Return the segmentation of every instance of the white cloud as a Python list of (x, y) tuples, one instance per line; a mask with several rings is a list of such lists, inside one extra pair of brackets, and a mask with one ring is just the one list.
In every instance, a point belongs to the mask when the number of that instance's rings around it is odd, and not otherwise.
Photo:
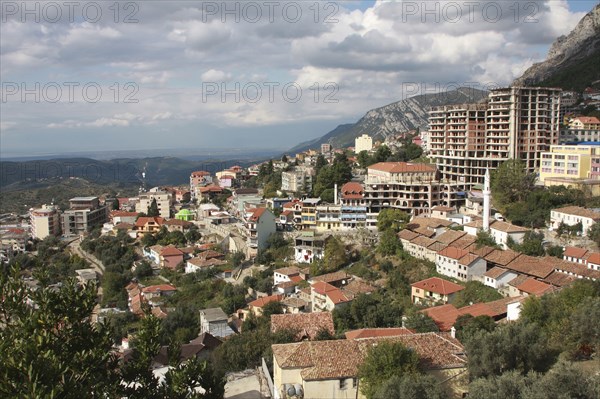
[(228, 80), (231, 78), (231, 74), (220, 70), (211, 69), (201, 74), (201, 78), (203, 82), (218, 82)]

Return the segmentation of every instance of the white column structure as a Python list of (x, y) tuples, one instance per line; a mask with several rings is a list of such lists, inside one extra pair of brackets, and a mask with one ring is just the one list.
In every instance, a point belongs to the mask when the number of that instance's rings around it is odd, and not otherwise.
[(483, 200), (483, 231), (489, 231), (490, 221), (490, 198), (491, 194), (490, 183), (490, 176), (489, 169), (486, 168), (486, 171), (484, 179)]

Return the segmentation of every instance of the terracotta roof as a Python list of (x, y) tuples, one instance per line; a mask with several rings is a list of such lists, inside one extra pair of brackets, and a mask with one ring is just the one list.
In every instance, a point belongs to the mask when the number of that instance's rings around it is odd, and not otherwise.
[(271, 302), (277, 302), (281, 301), (284, 297), (283, 295), (277, 294), (278, 295), (273, 295), (259, 298), (253, 301), (248, 304), (249, 306), (262, 308), (262, 307)]
[(298, 275), (300, 273), (300, 269), (298, 267), (294, 266), (288, 266), (290, 267), (279, 268), (281, 269), (277, 269), (273, 272), (280, 274), (290, 276)]
[(321, 295), (327, 296), (335, 305), (351, 301), (351, 298), (348, 298), (341, 290), (336, 287), (332, 286), (332, 285), (322, 281), (317, 281), (316, 283), (312, 284), (311, 289), (317, 293)]
[(440, 242), (435, 241), (437, 242), (435, 242), (426, 248), (437, 253), (448, 247), (448, 245)]
[(589, 263), (596, 264), (596, 265), (600, 264), (600, 253), (592, 253), (587, 259), (587, 263)]
[(298, 330), (296, 339), (300, 340), (304, 338), (315, 339), (318, 332), (323, 329), (327, 331), (332, 335), (335, 335), (335, 331), (332, 314), (329, 312), (313, 312), (315, 313), (278, 314), (271, 315), (271, 332), (275, 333), (282, 330)]
[(485, 277), (490, 277), (488, 278), (496, 279), (503, 275), (504, 273), (508, 272), (508, 270), (504, 268), (495, 266), (484, 274)]
[(453, 259), (458, 260), (469, 254), (469, 252), (465, 250), (450, 246), (437, 253), (439, 254), (438, 255), (446, 257)]
[(134, 226), (133, 224), (129, 223), (122, 222), (115, 225), (114, 228), (118, 230), (129, 230), (133, 228)]
[(571, 257), (579, 259), (584, 259), (584, 256), (588, 253), (588, 249), (582, 248), (567, 246), (565, 249), (563, 256), (567, 257)]
[(145, 293), (166, 292), (176, 291), (177, 290), (174, 286), (167, 284), (162, 284), (158, 285), (154, 285), (142, 288), (142, 292)]
[(205, 268), (210, 267), (219, 266), (227, 264), (227, 262), (223, 260), (220, 260), (215, 258), (205, 259), (197, 258), (193, 258), (186, 261), (189, 263), (200, 268)]
[(345, 271), (336, 271), (338, 272), (329, 273), (318, 276), (312, 278), (313, 281), (319, 281), (327, 283), (337, 282), (343, 280), (348, 280), (351, 276), (346, 273)]
[(206, 171), (195, 171), (191, 173), (192, 178), (193, 177), (199, 177), (210, 176), (210, 173)]
[(224, 257), (224, 254), (221, 253), (213, 250), (207, 250), (200, 253), (199, 256), (201, 259), (205, 259), (207, 260), (213, 258), (217, 258)]
[(180, 250), (174, 247), (166, 247), (160, 252), (160, 256), (182, 256), (183, 254), (184, 253)]
[(525, 232), (530, 231), (530, 229), (514, 225), (513, 224), (501, 221), (495, 221), (494, 223), (490, 225), (490, 229), (496, 230), (507, 233), (514, 233)]
[(219, 186), (214, 185), (211, 185), (207, 186), (198, 188), (200, 193), (215, 192), (222, 192), (223, 190), (223, 188)]
[(436, 241), (449, 245), (451, 244), (455, 241), (461, 238), (467, 234), (463, 231), (448, 230), (443, 233), (435, 238)]
[(436, 293), (443, 295), (448, 295), (459, 291), (465, 288), (464, 287), (447, 280), (437, 277), (432, 277), (412, 284), (411, 287), (417, 288)]
[(342, 288), (342, 292), (348, 297), (354, 297), (360, 294), (368, 294), (373, 292), (377, 290), (377, 288), (366, 282), (357, 279), (353, 279), (346, 285)]
[(429, 228), (425, 226), (418, 226), (413, 229), (413, 231), (425, 237), (430, 238), (434, 237), (436, 233), (435, 230)]
[(283, 368), (302, 369), (300, 373), (303, 379), (307, 381), (316, 380), (350, 378), (357, 377), (359, 367), (367, 356), (369, 348), (384, 340), (401, 342), (406, 346), (415, 350), (420, 359), (421, 366), (425, 369), (465, 368), (466, 364), (466, 359), (463, 354), (465, 348), (457, 341), (438, 333), (426, 333), (422, 334), (411, 334), (388, 337), (322, 341), (306, 341), (298, 343), (272, 345), (272, 350), (276, 363)]
[(463, 265), (464, 266), (468, 266), (480, 258), (479, 256), (471, 253), (467, 253), (466, 255), (459, 259), (459, 264)]
[(281, 302), (283, 306), (298, 308), (305, 307), (309, 304), (304, 300), (299, 298), (293, 297), (285, 297)]
[(485, 258), (487, 261), (487, 255), (496, 250), (495, 248), (487, 246), (478, 246), (478, 243), (474, 243), (464, 248), (470, 252)]
[(591, 269), (583, 265), (578, 263), (574, 263), (554, 258), (555, 260), (551, 266), (553, 267), (553, 270), (562, 271), (566, 273), (570, 273), (583, 278), (588, 278), (596, 280), (600, 279), (600, 271)]
[(412, 230), (418, 227), (426, 227), (433, 228), (446, 227), (450, 226), (454, 223), (445, 219), (436, 218), (430, 217), (414, 217), (406, 227)]
[(419, 236), (419, 234), (407, 229), (402, 229), (398, 234), (399, 239), (403, 239), (409, 241), (410, 241)]
[(134, 217), (138, 215), (138, 213), (137, 212), (133, 212), (117, 210), (114, 210), (110, 212), (110, 216), (113, 217)]
[(266, 209), (267, 208), (258, 208), (256, 209), (255, 209), (249, 219), (251, 221), (258, 221), (263, 214), (265, 213)]
[(600, 121), (597, 117), (591, 116), (581, 116), (574, 118), (574, 120), (578, 120), (585, 124), (596, 124), (600, 123)]
[(379, 162), (368, 167), (369, 171), (371, 169), (391, 173), (404, 173), (427, 172), (434, 172), (438, 169), (435, 166), (427, 164), (419, 163), (395, 162)]
[(415, 332), (409, 329), (401, 327), (398, 328), (394, 327), (392, 328), (367, 328), (348, 331), (345, 334), (346, 339), (350, 340), (351, 339), (369, 338), (390, 337), (404, 335), (414, 334)]
[(441, 331), (449, 331), (454, 324), (456, 320), (460, 315), (459, 311), (458, 311), (454, 305), (450, 304), (446, 304), (444, 305), (432, 307), (422, 310), (422, 312), (426, 314), (433, 319), (436, 324)]
[(354, 182), (348, 182), (342, 186), (341, 190), (342, 198), (347, 199), (359, 199), (363, 198), (364, 192), (364, 188), (360, 183)]
[(418, 236), (409, 242), (417, 246), (425, 247), (426, 248), (435, 243), (435, 240), (432, 239), (422, 235)]
[[(545, 278), (553, 271), (557, 262), (555, 261), (561, 262), (560, 258), (546, 257), (542, 258), (525, 255), (521, 255), (506, 266), (506, 268), (517, 271), (517, 272), (540, 278)], [(566, 261), (563, 263), (571, 263)]]
[[(452, 246), (458, 248), (462, 249), (466, 249), (476, 241), (476, 237), (467, 234), (453, 242), (452, 241)], [(480, 254), (479, 254), (476, 254), (482, 257), (484, 256)], [(469, 251), (473, 253), (475, 252)]]
[(514, 287), (516, 287), (521, 284), (529, 278), (529, 276), (522, 274), (518, 274), (515, 278), (509, 281), (508, 284)]
[(495, 250), (489, 253), (484, 257), (487, 262), (492, 263), (498, 265), (505, 266), (517, 259), (521, 254), (517, 252), (513, 251), (509, 249), (510, 250)]
[(441, 331), (449, 331), (454, 324), (459, 316), (468, 314), (475, 316), (487, 315), (493, 318), (497, 318), (507, 313), (507, 304), (514, 302), (516, 298), (507, 297), (495, 301), (484, 303), (479, 303), (457, 309), (454, 305), (450, 304), (432, 307), (421, 311), (425, 313), (435, 321)]
[(168, 314), (163, 308), (159, 306), (156, 306), (152, 308), (151, 313), (156, 317), (160, 319), (163, 319), (167, 317), (168, 315)]
[(581, 207), (575, 206), (562, 207), (564, 208), (553, 209), (552, 211), (561, 213), (588, 218), (595, 220), (600, 220), (600, 213), (592, 210)]
[(566, 274), (562, 272), (554, 271), (550, 275), (543, 279), (544, 282), (552, 285), (558, 287), (564, 287), (570, 285), (579, 278)]
[(540, 281), (533, 278), (529, 278), (522, 283), (516, 287), (519, 291), (524, 292), (528, 294), (540, 296), (555, 289), (550, 285)]

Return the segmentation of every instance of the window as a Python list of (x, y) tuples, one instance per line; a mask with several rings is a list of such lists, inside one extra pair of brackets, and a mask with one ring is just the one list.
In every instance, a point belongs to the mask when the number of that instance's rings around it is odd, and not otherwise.
[(358, 380), (357, 378), (353, 378), (352, 381), (352, 387), (355, 388), (356, 388), (358, 384)]
[(340, 379), (339, 382), (339, 389), (341, 390), (343, 390), (347, 389), (346, 379)]

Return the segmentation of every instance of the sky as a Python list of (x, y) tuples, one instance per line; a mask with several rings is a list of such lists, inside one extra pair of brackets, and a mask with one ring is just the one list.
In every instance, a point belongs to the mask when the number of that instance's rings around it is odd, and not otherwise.
[(266, 1), (170, 1), (149, 0), (78, 2), (0, 1), (0, 157), (91, 151), (187, 148), (192, 151), (216, 148), (257, 149), (285, 149), (328, 132), (340, 123), (353, 123), (370, 110), (417, 94), (439, 92), (459, 86), (481, 88), (507, 85), (530, 65), (544, 59), (553, 40), (568, 33), (599, 0), (505, 1)]

